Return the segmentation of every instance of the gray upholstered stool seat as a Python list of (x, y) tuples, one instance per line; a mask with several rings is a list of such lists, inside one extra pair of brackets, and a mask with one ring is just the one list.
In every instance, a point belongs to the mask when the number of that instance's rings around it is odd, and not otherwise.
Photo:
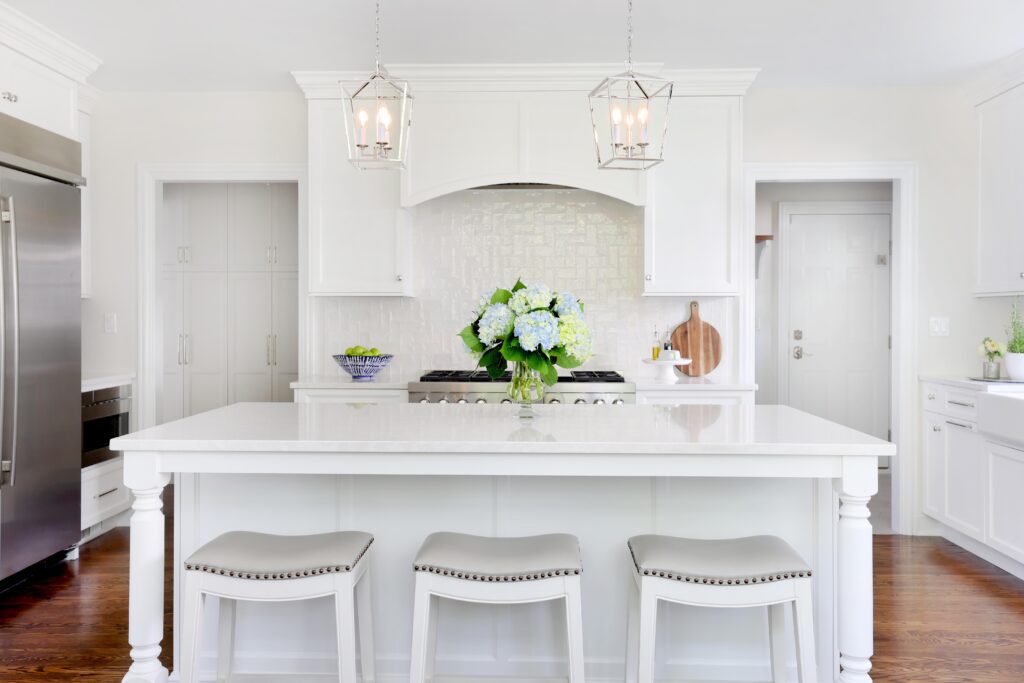
[(470, 580), (493, 582), (538, 580), (557, 576), (578, 575), (581, 571), (581, 564), (578, 538), (569, 534), (553, 534), (525, 537), (485, 537), (449, 532), (438, 532), (427, 537), (419, 550), (414, 563), (415, 570)]
[(788, 543), (776, 536), (757, 536), (729, 539), (703, 540), (657, 535), (641, 535), (629, 539), (628, 544), (637, 572), (646, 576), (655, 576), (693, 583), (717, 585), (744, 585), (811, 576), (811, 569)]
[(290, 579), (331, 573), (351, 571), (364, 555), (374, 540), (372, 534), (356, 531), (343, 531), (311, 535), (287, 536), (241, 531), (236, 531), (223, 534), (199, 548), (185, 561), (186, 569), (245, 579)]

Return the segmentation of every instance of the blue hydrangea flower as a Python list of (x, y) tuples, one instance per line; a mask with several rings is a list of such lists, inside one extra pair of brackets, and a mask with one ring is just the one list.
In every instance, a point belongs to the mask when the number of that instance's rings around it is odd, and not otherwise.
[(500, 304), (489, 304), (484, 311), (479, 323), (479, 339), (486, 346), (491, 346), (497, 341), (507, 336), (512, 330), (515, 317), (508, 305)]
[(514, 329), (515, 335), (518, 339), (520, 347), (527, 351), (533, 351), (540, 348), (546, 351), (557, 345), (559, 338), (558, 323), (554, 315), (545, 309), (520, 315), (515, 320)]
[(489, 305), (496, 290), (495, 288), (485, 295), (481, 296), (472, 312), (473, 318), (479, 318)]
[(514, 293), (508, 304), (517, 315), (522, 315), (536, 309), (543, 309), (549, 307), (553, 298), (553, 293), (551, 289), (545, 285), (541, 284), (532, 284)]
[(582, 316), (582, 309), (578, 298), (573, 294), (566, 292), (560, 292), (555, 297), (555, 301), (554, 310), (557, 315), (561, 317), (572, 315), (577, 315)]
[(592, 338), (589, 328), (580, 314), (572, 313), (558, 318), (558, 342), (566, 351), (570, 355), (582, 364), (591, 357), (593, 348)]

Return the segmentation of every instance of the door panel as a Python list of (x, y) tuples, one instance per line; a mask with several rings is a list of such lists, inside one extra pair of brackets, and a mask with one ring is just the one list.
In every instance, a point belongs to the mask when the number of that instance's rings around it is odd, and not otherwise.
[(297, 185), (293, 183), (277, 183), (271, 185), (271, 211), (273, 242), (275, 249), (275, 256), (274, 269), (282, 271), (298, 271), (298, 194)]
[(228, 209), (227, 184), (204, 184), (187, 184), (187, 218), (184, 244), (188, 250), (186, 268), (193, 271), (222, 271), (226, 269), (227, 261), (227, 219)]
[(160, 312), (157, 317), (160, 328), (156, 336), (157, 342), (160, 346), (157, 353), (161, 366), (160, 385), (157, 392), (157, 419), (159, 424), (178, 419), (184, 416), (184, 405), (183, 401), (184, 383), (183, 335), (184, 331), (184, 282), (182, 272), (162, 272), (157, 281), (157, 304)]
[(187, 205), (186, 186), (178, 184), (165, 184), (163, 188), (161, 208), (158, 219), (156, 240), (157, 258), (160, 269), (166, 271), (179, 271), (183, 269), (183, 249), (185, 238), (185, 228), (187, 212)]
[(272, 401), (271, 272), (261, 273), (233, 273), (229, 274), (229, 310), (228, 399), (231, 403), (245, 401)]
[(984, 452), (984, 442), (973, 423), (947, 419), (943, 422), (946, 438), (946, 523), (977, 540), (983, 540), (985, 524), (986, 459)]
[(293, 401), (293, 393), (289, 385), (298, 378), (298, 280), (297, 273), (273, 273), (273, 332), (275, 339), (275, 348), (273, 372), (273, 400), (288, 402)]
[(80, 538), (81, 382), (80, 310), (80, 191), (76, 188), (13, 170), (0, 169), (0, 196), (11, 198), (8, 205), (12, 220), (1, 222), (0, 256), (2, 274), (5, 369), (4, 383), (3, 458), (12, 461), (12, 469), (0, 489), (0, 579), (73, 545)]
[(266, 184), (245, 183), (228, 185), (229, 210), (228, 215), (228, 266), (230, 271), (269, 271), (271, 266), (271, 208), (270, 185)]
[(227, 404), (227, 273), (188, 273), (185, 277), (185, 377), (185, 415), (192, 415), (222, 406)]
[(946, 444), (944, 430), (946, 421), (940, 416), (925, 412), (924, 417), (924, 450), (923, 454), (924, 474), (923, 511), (930, 516), (943, 522), (945, 518), (946, 496)]

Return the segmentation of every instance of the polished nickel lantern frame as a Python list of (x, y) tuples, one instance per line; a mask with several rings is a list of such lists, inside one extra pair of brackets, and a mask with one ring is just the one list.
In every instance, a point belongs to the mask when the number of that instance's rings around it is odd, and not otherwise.
[(355, 167), (365, 170), (398, 170), (406, 167), (411, 122), (412, 98), (407, 81), (392, 78), (381, 64), (380, 51), (380, 0), (376, 4), (375, 26), (376, 34), (376, 55), (374, 72), (366, 80), (341, 84), (345, 102), (345, 126), (349, 160)]
[(632, 49), (632, 0), (627, 0), (626, 51), (626, 72), (605, 78), (589, 95), (590, 108), (599, 168), (643, 171), (663, 162), (664, 142), (668, 127), (668, 112), (673, 90), (673, 82), (661, 78), (637, 73), (633, 70)]

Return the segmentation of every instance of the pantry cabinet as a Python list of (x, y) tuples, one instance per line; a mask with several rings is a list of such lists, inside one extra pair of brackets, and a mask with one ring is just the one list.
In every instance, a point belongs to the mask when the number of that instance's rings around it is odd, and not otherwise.
[(977, 107), (979, 145), (978, 174), (978, 227), (975, 293), (981, 296), (1016, 295), (1024, 293), (1024, 194), (1019, 190), (1024, 183), (1024, 87), (1018, 86), (986, 101)]

